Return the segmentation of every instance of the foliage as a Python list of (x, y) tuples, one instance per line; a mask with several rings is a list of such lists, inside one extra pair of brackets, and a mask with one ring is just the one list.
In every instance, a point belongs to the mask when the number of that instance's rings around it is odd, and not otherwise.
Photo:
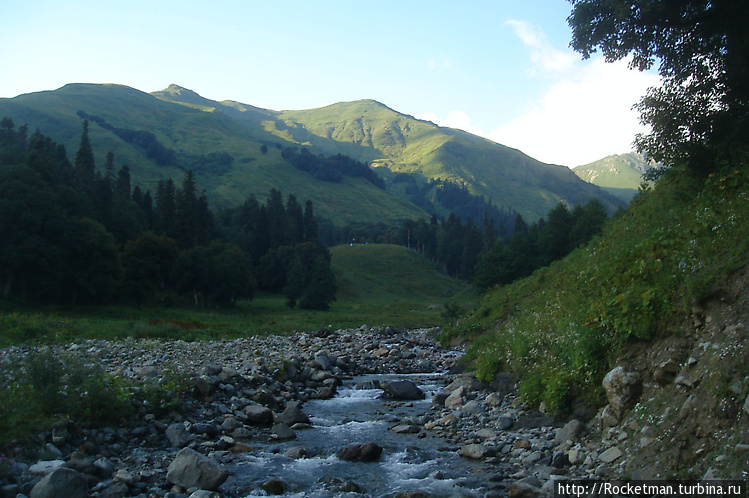
[(601, 379), (622, 347), (670, 333), (679, 318), (690, 313), (693, 305), (710, 297), (723, 278), (745, 265), (749, 238), (749, 194), (746, 190), (749, 180), (745, 161), (725, 166), (705, 179), (691, 173), (689, 168), (672, 168), (654, 186), (642, 192), (626, 212), (614, 218), (604, 226), (603, 233), (586, 246), (575, 250), (563, 259), (517, 282), (488, 292), (476, 312), (446, 331), (446, 337), (475, 338), (468, 355), (476, 360), (477, 376), (489, 381), (500, 370), (515, 371), (521, 378), (521, 390), (529, 401), (562, 411), (569, 408), (571, 399), (582, 397), (595, 402), (601, 398)]
[(600, 48), (608, 62), (632, 55), (630, 66), (642, 70), (650, 68), (657, 59), (663, 84), (660, 88), (651, 88), (636, 106), (641, 114), (641, 121), (652, 128), (651, 134), (638, 136), (636, 143), (639, 150), (654, 159), (672, 165), (688, 161), (694, 168), (713, 168), (716, 160), (746, 149), (749, 126), (749, 41), (745, 32), (749, 19), (749, 6), (746, 2), (693, 0), (679, 2), (572, 0), (574, 7), (568, 21), (573, 29), (572, 46), (586, 57)]
[(105, 375), (100, 366), (85, 363), (82, 358), (55, 352), (48, 348), (31, 349), (25, 356), (9, 360), (3, 367), (3, 376), (0, 380), (0, 392), (4, 401), (0, 409), (0, 440), (4, 441), (25, 436), (42, 427), (50, 426), (53, 421), (73, 418), (85, 424), (99, 425), (112, 422), (122, 417), (127, 417), (133, 407), (127, 403), (125, 393), (114, 383), (113, 378)]
[[(294, 303), (325, 310), (336, 297), (329, 256), (303, 262), (303, 270), (288, 272), (291, 264), (261, 267), (266, 254), (287, 246), (301, 255), (300, 244), (318, 241), (318, 226), (310, 200), (302, 207), (291, 194), (285, 206), (281, 192), (273, 188), (265, 206), (250, 197), (242, 208), (224, 213), (219, 233), (204, 190), (201, 194), (194, 172), (188, 170), (178, 188), (172, 179), (159, 182), (155, 196), (131, 187), (130, 168), (125, 164), (115, 173), (114, 154), (108, 153), (103, 173), (96, 168), (88, 124), (85, 120), (74, 166), (67, 159), (63, 150), (38, 132), (26, 141), (26, 128), (16, 129), (11, 119), (4, 119), (0, 128), (0, 227), (0, 287), (3, 297), (27, 304), (108, 304), (118, 300), (140, 304), (178, 294), (187, 295), (196, 306), (219, 307), (234, 306), (239, 299), (251, 299), (257, 285), (255, 274), (262, 268), (268, 289), (281, 292), (288, 274), (297, 279), (300, 290), (294, 292)], [(267, 276), (267, 270), (278, 272)], [(229, 160), (215, 155), (219, 161)]]

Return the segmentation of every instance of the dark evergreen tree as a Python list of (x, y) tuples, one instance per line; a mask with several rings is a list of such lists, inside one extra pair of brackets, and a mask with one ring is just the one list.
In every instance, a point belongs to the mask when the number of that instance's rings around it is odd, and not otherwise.
[(314, 215), (313, 204), (311, 200), (307, 200), (305, 204), (304, 214), (303, 217), (304, 233), (303, 242), (318, 240), (318, 225)]
[(96, 174), (96, 168), (93, 150), (89, 137), (89, 124), (88, 120), (84, 120), (82, 133), (79, 148), (76, 154), (74, 164), (77, 185), (85, 194), (92, 195), (95, 187)]

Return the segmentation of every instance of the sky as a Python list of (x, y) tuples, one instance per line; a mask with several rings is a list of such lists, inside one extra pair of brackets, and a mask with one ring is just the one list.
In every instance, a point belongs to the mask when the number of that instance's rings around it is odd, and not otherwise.
[(609, 155), (630, 152), (635, 135), (645, 131), (632, 107), (650, 86), (659, 85), (657, 74), (628, 70), (626, 62), (604, 63), (599, 53), (586, 60), (569, 48), (572, 33), (566, 21), (572, 6), (567, 0), (407, 0), (367, 2), (359, 0), (257, 0), (172, 1), (168, 0), (0, 0), (0, 98), (59, 88), (68, 83), (120, 83), (146, 92), (159, 91), (174, 83), (215, 101), (232, 100), (271, 110), (309, 109), (357, 99), (374, 99), (399, 112), (467, 131), (519, 150), (543, 162), (575, 167)]

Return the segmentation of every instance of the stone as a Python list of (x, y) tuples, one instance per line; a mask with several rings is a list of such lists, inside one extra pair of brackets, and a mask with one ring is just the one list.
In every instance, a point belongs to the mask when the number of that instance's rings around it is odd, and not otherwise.
[(113, 476), (113, 481), (121, 482), (129, 486), (134, 485), (135, 479), (131, 473), (124, 469), (118, 469)]
[(682, 406), (679, 413), (678, 418), (680, 420), (686, 419), (689, 415), (695, 411), (699, 405), (699, 400), (695, 394), (691, 394), (685, 401)]
[(569, 450), (568, 455), (568, 459), (571, 465), (579, 465), (584, 461), (585, 457), (585, 453), (580, 447), (574, 447)]
[(277, 478), (272, 478), (267, 480), (262, 484), (262, 488), (267, 494), (272, 495), (282, 495), (285, 491), (286, 486), (285, 486), (284, 482)]
[(743, 405), (743, 409), (745, 413), (749, 415), (749, 395), (748, 395)]
[(405, 434), (416, 433), (420, 432), (420, 428), (416, 425), (408, 423), (404, 423), (393, 426), (388, 430), (398, 434)]
[(194, 437), (188, 432), (183, 423), (175, 423), (170, 425), (169, 425), (166, 431), (166, 436), (172, 446), (176, 448), (182, 448), (190, 444)]
[(471, 400), (462, 407), (462, 411), (467, 414), (474, 415), (478, 415), (484, 412), (484, 409), (477, 400)]
[(459, 451), (459, 456), (466, 458), (477, 460), (484, 459), (489, 453), (487, 448), (482, 444), (473, 443), (462, 446)]
[(130, 494), (129, 486), (123, 482), (114, 482), (101, 492), (96, 495), (97, 497), (102, 498), (124, 498)]
[(92, 463), (95, 469), (95, 474), (102, 479), (106, 479), (111, 477), (115, 471), (115, 464), (110, 460), (106, 458), (99, 458)]
[(605, 463), (611, 463), (615, 461), (624, 455), (623, 451), (616, 446), (612, 446), (614, 447), (609, 448), (599, 455), (599, 460)]
[(221, 494), (217, 492), (213, 491), (205, 490), (198, 490), (190, 494), (188, 498), (221, 498)]
[(459, 386), (454, 390), (452, 392), (445, 401), (445, 407), (449, 409), (456, 409), (462, 406), (464, 402), (464, 395), (466, 391), (463, 386)]
[(56, 470), (65, 466), (65, 461), (61, 460), (52, 460), (48, 461), (40, 461), (30, 466), (29, 471), (33, 474), (38, 475), (45, 476), (51, 473)]
[(398, 380), (400, 381), (384, 382), (380, 385), (386, 396), (395, 400), (420, 400), (425, 398), (425, 394), (413, 381), (405, 380)]
[(509, 413), (505, 413), (501, 415), (497, 419), (499, 430), (508, 430), (512, 428), (514, 424), (516, 419), (514, 415)]
[(271, 409), (265, 406), (258, 404), (250, 404), (244, 407), (243, 411), (247, 417), (248, 422), (255, 425), (260, 425), (271, 424), (273, 421), (273, 413)]
[(275, 417), (275, 423), (283, 423), (289, 426), (291, 426), (297, 423), (311, 423), (309, 417), (302, 411), (300, 402), (289, 402), (281, 414)]
[(498, 437), (498, 436), (497, 432), (492, 429), (482, 428), (476, 432), (477, 437), (478, 437), (485, 440), (488, 439), (494, 439)]
[(670, 359), (659, 364), (655, 369), (653, 373), (653, 378), (659, 385), (664, 386), (673, 382), (678, 372), (679, 366), (677, 362), (672, 359)]
[(642, 380), (639, 374), (635, 372), (628, 372), (622, 366), (618, 366), (606, 374), (603, 381), (603, 385), (609, 404), (617, 417), (619, 419), (626, 409), (630, 408), (636, 404), (642, 392)]
[(47, 475), (33, 487), (30, 494), (30, 498), (58, 498), (62, 497), (71, 498), (86, 498), (89, 496), (87, 482), (84, 476), (78, 472), (67, 468), (58, 468)]
[(283, 423), (278, 423), (273, 426), (271, 430), (273, 439), (282, 440), (288, 440), (296, 438), (296, 434), (287, 424)]
[(187, 488), (196, 487), (200, 489), (211, 490), (215, 490), (227, 479), (228, 475), (221, 465), (209, 458), (189, 448), (184, 448), (177, 453), (175, 458), (170, 464), (167, 470), (167, 479), (174, 484)]
[(585, 428), (585, 424), (577, 419), (573, 419), (563, 426), (563, 427), (556, 430), (554, 439), (554, 443), (558, 445), (567, 441), (575, 441)]
[(382, 446), (372, 442), (368, 443), (356, 444), (345, 448), (339, 451), (337, 455), (339, 459), (348, 461), (369, 462), (375, 461), (379, 459), (383, 450)]
[(510, 498), (540, 498), (543, 494), (542, 489), (526, 482), (520, 481), (516, 481), (511, 484), (507, 491), (507, 496)]

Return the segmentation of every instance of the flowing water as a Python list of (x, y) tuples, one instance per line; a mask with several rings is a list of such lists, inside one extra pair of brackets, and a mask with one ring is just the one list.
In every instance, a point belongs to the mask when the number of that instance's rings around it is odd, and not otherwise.
[[(387, 497), (408, 491), (428, 492), (429, 496), (466, 497), (482, 496), (481, 464), (458, 457), (456, 449), (429, 431), (421, 430), (421, 437), (417, 434), (397, 434), (390, 430), (399, 420), (417, 419), (430, 412), (432, 395), (441, 389), (440, 375), (413, 374), (409, 375), (374, 375), (354, 378), (343, 385), (334, 399), (308, 401), (303, 408), (312, 421), (312, 428), (296, 431), (297, 439), (282, 443), (269, 443), (236, 465), (232, 481), (254, 491), (246, 496), (265, 496), (261, 483), (276, 477), (285, 484), (285, 496), (318, 498), (356, 496)], [(393, 401), (379, 398), (383, 391), (375, 387), (376, 381), (411, 379), (426, 393), (426, 399), (415, 401)], [(380, 460), (373, 462), (348, 462), (336, 457), (338, 451), (349, 446), (369, 442), (377, 443), (384, 448)], [(353, 482), (360, 488), (359, 492), (341, 491), (346, 482)]]

